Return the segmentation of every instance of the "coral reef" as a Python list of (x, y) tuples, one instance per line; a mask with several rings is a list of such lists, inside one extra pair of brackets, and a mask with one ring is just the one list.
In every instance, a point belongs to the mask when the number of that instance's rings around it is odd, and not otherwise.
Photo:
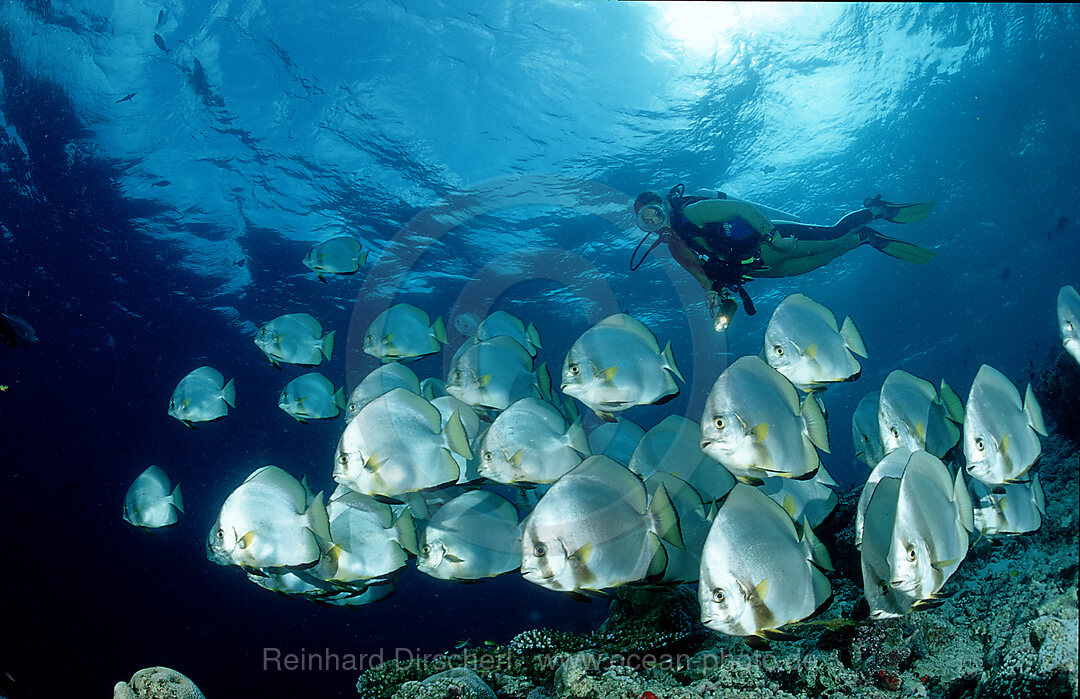
[(201, 691), (189, 678), (170, 668), (156, 666), (137, 671), (128, 683), (118, 682), (114, 687), (114, 699), (205, 699)]

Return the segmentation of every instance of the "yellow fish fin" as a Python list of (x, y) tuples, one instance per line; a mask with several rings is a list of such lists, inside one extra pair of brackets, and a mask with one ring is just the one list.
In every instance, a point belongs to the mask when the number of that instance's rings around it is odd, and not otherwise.
[(578, 565), (582, 565), (586, 564), (593, 550), (593, 544), (590, 542), (583, 545), (568, 557)]
[(785, 495), (782, 504), (783, 509), (786, 511), (793, 520), (796, 518), (797, 506), (794, 499), (791, 495)]
[(769, 431), (769, 427), (768, 423), (762, 422), (755, 426), (751, 431), (755, 443), (760, 444), (767, 438)]
[(246, 549), (250, 547), (252, 543), (255, 536), (255, 531), (251, 530), (242, 536), (238, 540), (238, 544), (241, 549)]
[(490, 374), (486, 374), (481, 376), (478, 381), (478, 385), (482, 388), (486, 386), (493, 376)]
[(817, 343), (812, 343), (806, 347), (803, 351), (803, 355), (811, 359), (815, 359), (818, 352), (818, 347)]
[(618, 371), (618, 367), (612, 366), (605, 370), (600, 374), (601, 379), (605, 381), (609, 381), (613, 380), (616, 375)]
[(916, 424), (914, 431), (915, 435), (920, 442), (925, 442), (925, 426), (921, 421)]
[(1002, 455), (1007, 457), (1009, 453), (1009, 448), (1010, 444), (1009, 437), (1006, 433), (1002, 438), (1000, 442), (1000, 448)]

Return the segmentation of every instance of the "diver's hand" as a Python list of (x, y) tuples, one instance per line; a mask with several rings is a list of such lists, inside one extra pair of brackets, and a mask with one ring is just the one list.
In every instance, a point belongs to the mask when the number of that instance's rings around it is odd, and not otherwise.
[(794, 237), (782, 237), (779, 233), (775, 232), (768, 241), (770, 245), (779, 251), (787, 253), (792, 252), (795, 250), (798, 240)]
[(716, 314), (719, 309), (721, 301), (721, 297), (719, 293), (713, 289), (707, 292), (706, 297), (707, 305), (710, 315), (715, 317)]

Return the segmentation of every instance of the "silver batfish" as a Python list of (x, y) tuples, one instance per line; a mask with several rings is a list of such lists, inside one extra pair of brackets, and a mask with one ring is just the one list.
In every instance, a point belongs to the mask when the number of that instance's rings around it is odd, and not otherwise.
[(550, 486), (523, 524), (521, 571), (526, 580), (553, 590), (600, 590), (664, 574), (666, 563), (661, 537), (680, 547), (677, 516), (663, 486), (651, 500), (641, 479), (624, 466), (606, 456), (592, 456)]
[(227, 415), (230, 408), (235, 407), (236, 396), (234, 382), (231, 378), (226, 384), (221, 373), (209, 366), (202, 366), (192, 371), (179, 382), (171, 397), (168, 410), (169, 415), (183, 422), (189, 426), (193, 423), (220, 419)]
[(316, 244), (310, 249), (303, 260), (303, 264), (316, 273), (320, 281), (325, 281), (324, 275), (348, 275), (357, 272), (361, 266), (365, 266), (368, 255), (367, 251), (361, 252), (361, 243), (350, 236), (339, 236)]
[(1057, 313), (1059, 328), (1064, 348), (1076, 361), (1080, 363), (1080, 295), (1072, 285), (1065, 285), (1059, 292), (1057, 303)]
[(380, 313), (370, 324), (364, 336), (363, 347), (364, 352), (385, 362), (396, 361), (412, 361), (439, 351), (442, 345), (447, 343), (446, 331), (441, 316), (432, 322), (427, 312), (408, 303), (399, 303)]
[(500, 336), (508, 336), (515, 340), (534, 357), (541, 346), (540, 334), (532, 323), (525, 325), (519, 318), (505, 311), (497, 311), (490, 314), (479, 323), (475, 332), (476, 339), (481, 341)]
[(425, 528), (421, 537), (417, 564), (420, 571), (433, 577), (450, 580), (468, 581), (491, 577), (517, 570), (521, 564), (521, 537), (517, 510), (508, 500), (494, 493), (483, 491), (471, 491), (461, 495), (442, 506)]
[(1008, 378), (992, 367), (984, 364), (977, 374), (970, 389), (963, 428), (964, 449), (968, 474), (988, 485), (995, 486), (1023, 480), (1042, 452), (1038, 435), (1047, 435), (1041, 408), (1029, 384), (1022, 403), (1018, 390)]
[(874, 391), (865, 395), (857, 405), (852, 417), (852, 434), (855, 447), (855, 456), (872, 470), (885, 455), (885, 450), (881, 438), (878, 414), (879, 392)]
[(580, 401), (603, 417), (610, 419), (612, 414), (635, 406), (665, 402), (678, 394), (679, 390), (674, 378), (683, 379), (677, 368), (669, 342), (662, 351), (653, 333), (640, 322), (626, 314), (616, 314), (606, 318), (584, 332), (572, 345), (564, 361), (561, 374), (561, 390)]
[(861, 374), (861, 365), (853, 355), (866, 357), (867, 353), (861, 335), (850, 318), (845, 318), (842, 328), (837, 326), (835, 315), (824, 306), (801, 294), (791, 294), (778, 305), (766, 328), (762, 357), (794, 385), (804, 391), (822, 390), (831, 383), (852, 381)]
[(800, 534), (788, 514), (760, 490), (745, 484), (736, 484), (716, 515), (703, 548), (698, 594), (702, 622), (710, 628), (734, 636), (756, 636), (764, 639), (788, 637), (779, 630), (784, 625), (807, 618), (831, 600), (831, 587), (821, 569), (832, 570), (827, 550), (817, 540), (809, 526), (804, 525)]
[(279, 396), (278, 407), (300, 422), (316, 419), (327, 419), (337, 417), (345, 405), (344, 389), (340, 388), (336, 389), (330, 380), (318, 372), (310, 372), (294, 379), (286, 385)]
[(705, 453), (728, 468), (735, 477), (746, 482), (755, 483), (768, 476), (795, 477), (811, 477), (820, 464), (815, 446), (828, 453), (828, 443), (825, 419), (812, 396), (808, 396), (800, 406), (796, 389), (788, 380), (758, 357), (748, 355), (736, 360), (720, 375), (709, 393), (701, 423), (701, 446)]
[(275, 367), (279, 367), (281, 362), (310, 366), (320, 365), (324, 357), (329, 361), (333, 354), (335, 331), (322, 335), (322, 326), (314, 317), (306, 313), (282, 315), (270, 321), (260, 328), (255, 337), (255, 343), (264, 353)]
[(982, 536), (994, 538), (1004, 535), (1013, 535), (1031, 532), (1038, 530), (1046, 513), (1045, 496), (1037, 474), (1030, 481), (1003, 485), (998, 489), (994, 489), (973, 478), (969, 483), (969, 490), (972, 496), (974, 512), (974, 528)]
[(395, 517), (390, 505), (383, 503), (339, 485), (333, 493), (327, 506), (330, 534), (329, 546), (318, 566), (309, 570), (312, 575), (323, 580), (337, 583), (352, 584), (388, 578), (405, 566), (409, 555), (417, 552), (417, 535), (413, 519), (408, 509), (404, 509)]
[(628, 465), (632, 471), (647, 479), (655, 473), (667, 473), (691, 485), (704, 501), (710, 503), (725, 496), (735, 484), (735, 479), (726, 468), (701, 450), (700, 425), (680, 415), (670, 415), (644, 434), (634, 451)]
[(811, 527), (818, 527), (834, 509), (838, 501), (837, 491), (840, 487), (822, 465), (811, 480), (798, 480), (787, 478), (767, 477), (759, 488), (786, 511), (795, 522), (807, 521)]
[(499, 336), (483, 341), (469, 340), (457, 350), (451, 361), (445, 388), (448, 393), (471, 406), (503, 410), (517, 400), (542, 393), (537, 376), (532, 369), (533, 361), (531, 355), (517, 342), (508, 336)]
[(421, 393), (420, 381), (414, 372), (405, 365), (398, 363), (385, 364), (370, 372), (351, 392), (344, 411), (346, 421), (351, 420), (359, 411), (367, 403), (395, 388), (403, 388), (417, 394)]
[(336, 448), (334, 474), (335, 481), (361, 494), (389, 496), (455, 483), (460, 475), (459, 465), (453, 457), (452, 451), (468, 459), (472, 456), (466, 433), (459, 417), (451, 417), (444, 430), (439, 411), (422, 397), (398, 387), (367, 404), (345, 428)]
[(123, 510), (123, 519), (134, 526), (148, 529), (169, 526), (177, 522), (179, 514), (184, 512), (183, 496), (178, 483), (175, 488), (170, 489), (170, 480), (163, 470), (155, 465), (151, 465), (136, 478), (126, 493)]
[(898, 369), (893, 371), (886, 377), (879, 396), (878, 411), (880, 436), (886, 453), (900, 447), (913, 451), (925, 450), (940, 458), (959, 441), (960, 433), (957, 423), (963, 422), (964, 408), (958, 396), (945, 382), (941, 382), (940, 394), (929, 381)]
[(567, 424), (557, 408), (538, 398), (529, 397), (517, 401), (496, 417), (484, 436), (480, 450), (479, 474), (494, 481), (506, 484), (525, 483), (551, 483), (581, 463), (583, 456), (589, 455), (588, 439), (580, 423)]

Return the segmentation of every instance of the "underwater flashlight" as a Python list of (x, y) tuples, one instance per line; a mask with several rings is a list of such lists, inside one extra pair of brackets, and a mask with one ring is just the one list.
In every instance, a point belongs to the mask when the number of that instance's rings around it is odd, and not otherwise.
[(714, 323), (714, 329), (718, 332), (724, 331), (729, 326), (730, 320), (734, 315), (737, 310), (737, 304), (732, 298), (724, 298), (720, 303), (720, 309), (716, 316)]

